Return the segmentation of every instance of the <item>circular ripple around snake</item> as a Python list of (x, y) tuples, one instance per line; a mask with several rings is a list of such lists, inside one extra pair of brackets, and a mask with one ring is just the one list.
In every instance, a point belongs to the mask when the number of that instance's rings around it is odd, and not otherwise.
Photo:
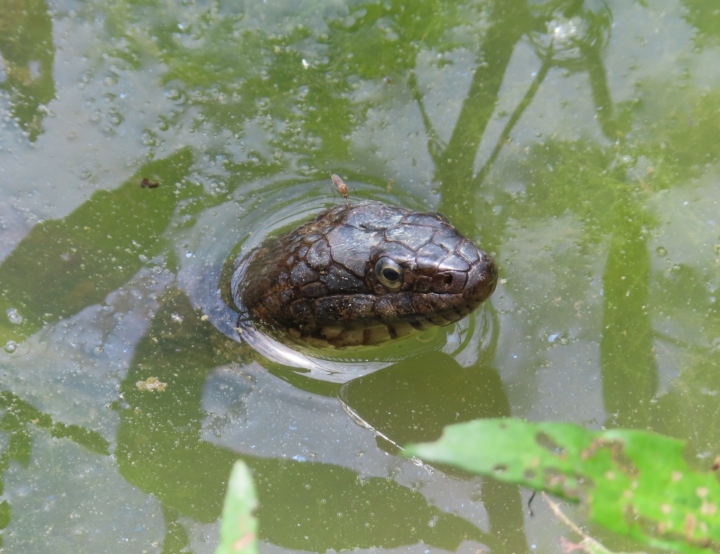
[[(434, 327), (404, 339), (380, 345), (333, 349), (312, 347), (274, 336), (253, 325), (245, 307), (228, 302), (230, 274), (234, 272), (236, 281), (243, 279), (242, 265), (247, 263), (248, 256), (268, 238), (296, 228), (328, 207), (344, 205), (346, 200), (333, 196), (327, 182), (300, 183), (292, 185), (262, 181), (243, 187), (243, 194), (201, 212), (188, 227), (178, 255), (178, 284), (186, 293), (195, 307), (199, 309), (215, 327), (226, 335), (248, 345), (270, 363), (296, 368), (310, 377), (333, 382), (343, 382), (385, 367), (409, 356), (428, 351), (442, 351), (453, 356), (462, 366), (467, 367), (476, 362), (479, 355), (493, 344), (497, 337), (492, 310), (484, 306), (456, 323), (442, 327)], [(355, 198), (369, 198), (419, 211), (429, 210), (411, 198), (385, 193), (381, 188), (350, 182)]]

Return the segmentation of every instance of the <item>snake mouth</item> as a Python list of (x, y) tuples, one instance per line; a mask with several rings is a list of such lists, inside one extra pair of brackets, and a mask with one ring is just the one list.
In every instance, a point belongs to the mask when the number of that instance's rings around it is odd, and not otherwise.
[(471, 277), (476, 284), (475, 289), (458, 294), (438, 293), (399, 293), (387, 295), (374, 303), (377, 317), (373, 318), (327, 322), (320, 331), (323, 340), (336, 347), (341, 347), (378, 344), (410, 335), (433, 327), (444, 326), (457, 322), (467, 316), (492, 294), (497, 280), (497, 273), (494, 264), (488, 266), (489, 273)]

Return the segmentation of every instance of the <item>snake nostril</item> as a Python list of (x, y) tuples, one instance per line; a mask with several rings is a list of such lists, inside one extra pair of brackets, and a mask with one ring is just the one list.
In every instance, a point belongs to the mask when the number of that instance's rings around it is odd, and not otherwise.
[(443, 280), (444, 284), (449, 285), (451, 285), (453, 281), (453, 277), (452, 274), (446, 274)]

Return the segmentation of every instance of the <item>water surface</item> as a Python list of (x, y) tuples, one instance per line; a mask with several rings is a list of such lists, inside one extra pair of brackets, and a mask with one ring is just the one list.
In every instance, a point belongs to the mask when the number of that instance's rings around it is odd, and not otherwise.
[[(435, 439), (445, 424), (482, 417), (513, 416), (578, 423), (589, 428), (626, 427), (655, 430), (686, 440), (691, 463), (706, 469), (717, 454), (720, 378), (720, 326), (717, 297), (720, 284), (720, 185), (717, 145), (720, 134), (720, 17), (706, 2), (533, 1), (435, 2), (193, 2), (0, 0), (0, 347), (0, 448), (2, 545), (11, 552), (187, 552), (214, 551), (222, 496), (233, 460), (245, 459), (257, 481), (263, 552), (348, 550), (415, 552), (554, 552), (568, 531), (536, 500), (532, 518), (524, 508), (528, 491), (417, 464), (398, 455), (404, 442)], [(502, 273), (497, 291), (479, 317), (423, 337), (344, 357), (349, 371), (338, 379), (305, 372), (236, 342), (220, 289), (222, 264), (271, 232), (341, 200), (330, 190), (330, 173), (341, 174), (356, 197), (380, 199), (415, 209), (441, 211), (463, 232), (496, 256)], [(590, 527), (590, 533), (617, 550), (635, 547)], [(568, 515), (583, 524), (586, 515), (567, 506)], [(143, 177), (159, 183), (158, 188), (140, 188)]]

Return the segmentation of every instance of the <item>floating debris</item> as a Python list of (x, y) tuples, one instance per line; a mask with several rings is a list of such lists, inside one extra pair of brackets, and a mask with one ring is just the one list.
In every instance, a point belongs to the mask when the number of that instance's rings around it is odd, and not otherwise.
[(161, 381), (156, 377), (153, 376), (144, 381), (137, 381), (136, 384), (137, 389), (141, 391), (158, 392), (163, 392), (167, 389), (167, 384)]
[(144, 177), (141, 181), (140, 186), (143, 188), (156, 188), (159, 186), (159, 182), (150, 181), (149, 179), (145, 178)]

